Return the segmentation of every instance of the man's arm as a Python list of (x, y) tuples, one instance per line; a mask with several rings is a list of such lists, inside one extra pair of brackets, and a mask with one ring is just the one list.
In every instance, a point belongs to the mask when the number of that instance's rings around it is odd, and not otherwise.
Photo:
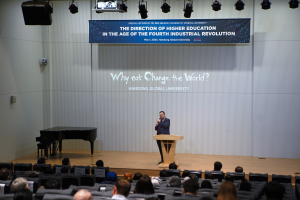
[(164, 119), (166, 120), (162, 121), (159, 123), (162, 127), (167, 128), (170, 126), (170, 120), (168, 119)]

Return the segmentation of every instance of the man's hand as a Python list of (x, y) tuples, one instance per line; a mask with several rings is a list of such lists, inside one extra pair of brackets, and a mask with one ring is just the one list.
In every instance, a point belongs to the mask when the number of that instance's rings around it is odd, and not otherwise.
[(160, 119), (159, 117), (157, 121), (159, 124), (161, 120)]

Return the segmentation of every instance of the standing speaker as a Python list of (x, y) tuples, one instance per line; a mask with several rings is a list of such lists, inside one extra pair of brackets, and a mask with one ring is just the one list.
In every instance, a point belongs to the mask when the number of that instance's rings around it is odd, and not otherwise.
[(51, 25), (52, 23), (51, 13), (50, 13), (46, 11), (46, 7), (44, 2), (34, 1), (28, 1), (22, 3), (22, 8), (25, 25)]

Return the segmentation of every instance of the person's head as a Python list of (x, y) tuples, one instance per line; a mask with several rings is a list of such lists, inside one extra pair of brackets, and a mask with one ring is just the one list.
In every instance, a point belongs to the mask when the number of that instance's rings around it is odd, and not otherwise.
[(0, 180), (9, 180), (10, 176), (10, 170), (9, 170), (6, 168), (2, 168), (0, 171)]
[(41, 159), (40, 157), (37, 161), (37, 164), (46, 164), (46, 161), (44, 157), (43, 157)]
[(163, 120), (165, 117), (165, 112), (164, 111), (160, 111), (159, 114), (161, 120)]
[(138, 172), (134, 174), (133, 179), (134, 180), (139, 180), (143, 175), (140, 173)]
[(188, 175), (190, 176), (187, 176), (194, 180), (198, 182), (198, 176), (195, 174), (192, 173)]
[(239, 190), (242, 191), (251, 191), (252, 187), (252, 185), (249, 181), (245, 180), (240, 184)]
[(48, 179), (45, 183), (44, 188), (47, 189), (60, 189), (60, 184), (58, 180), (53, 179), (53, 181), (51, 178), (49, 181)]
[(105, 177), (106, 181), (116, 182), (115, 181), (117, 180), (117, 176), (115, 172), (110, 172), (106, 175), (106, 179)]
[(66, 174), (70, 172), (69, 171), (68, 167), (64, 167), (62, 168), (61, 169), (61, 173), (64, 174), (62, 173)]
[(46, 168), (44, 172), (44, 174), (54, 174), (54, 173), (53, 169), (49, 167), (50, 168)]
[(267, 183), (264, 188), (264, 193), (266, 194), (266, 198), (269, 200), (270, 199), (281, 199), (279, 200), (283, 199), (285, 191), (285, 190), (284, 186), (277, 182), (273, 181), (272, 181), (268, 183)]
[(235, 184), (234, 186), (233, 182), (229, 181), (224, 181), (220, 186), (218, 193), (218, 195), (217, 200), (229, 200), (227, 199), (234, 200), (238, 200), (236, 190)]
[(170, 163), (169, 165), (169, 169), (177, 169), (177, 165), (174, 163)]
[(234, 182), (234, 177), (229, 174), (227, 176), (226, 174), (225, 181), (229, 181)]
[(169, 177), (169, 175), (167, 171), (165, 170), (161, 170), (159, 175), (161, 176), (159, 177)]
[(214, 164), (214, 170), (216, 171), (220, 171), (222, 167), (222, 163), (218, 161), (217, 160)]
[(196, 181), (192, 179), (190, 179), (186, 180), (183, 184), (183, 193), (186, 194), (191, 194), (195, 196), (196, 196), (197, 192), (199, 188), (199, 185), (197, 181), (196, 183)]
[(206, 180), (203, 180), (201, 184), (201, 188), (211, 188), (212, 190), (212, 185), (210, 181)]
[(124, 179), (129, 180), (127, 181), (132, 182), (133, 178), (133, 174), (131, 173), (125, 173), (124, 175)]
[(243, 168), (241, 166), (237, 166), (235, 169), (235, 172), (243, 172)]
[(154, 190), (153, 185), (149, 176), (147, 175), (145, 175), (141, 177), (136, 184), (135, 188), (133, 192), (133, 193), (146, 194), (154, 194)]
[(64, 158), (62, 161), (62, 165), (70, 165), (70, 161), (69, 158)]
[(125, 196), (126, 197), (128, 196), (131, 188), (131, 185), (129, 181), (124, 179), (120, 179), (115, 182), (114, 188), (112, 194), (112, 195), (116, 195), (116, 194)]
[(189, 176), (190, 172), (189, 170), (184, 170), (182, 174), (182, 178), (186, 178), (184, 177)]
[(167, 186), (170, 187), (180, 187), (181, 185), (181, 181), (180, 177), (176, 176), (174, 176), (170, 177), (170, 178)]
[(14, 196), (13, 199), (14, 200), (33, 200), (32, 192), (28, 189), (24, 189), (17, 191)]
[(74, 195), (73, 200), (91, 200), (93, 199), (91, 193), (87, 190), (81, 189), (83, 190), (80, 190)]
[(16, 193), (18, 191), (25, 189), (29, 189), (27, 180), (25, 178), (19, 177), (20, 178), (16, 178), (11, 184), (10, 189), (11, 193)]
[(34, 166), (33, 169), (33, 171), (40, 173), (41, 173), (41, 167), (39, 166)]
[(96, 166), (99, 167), (104, 167), (104, 162), (102, 160), (98, 160), (96, 163)]

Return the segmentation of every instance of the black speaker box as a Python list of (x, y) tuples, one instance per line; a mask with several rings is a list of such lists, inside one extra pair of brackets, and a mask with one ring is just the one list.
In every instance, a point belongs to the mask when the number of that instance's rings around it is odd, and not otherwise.
[(51, 25), (52, 23), (51, 13), (47, 13), (45, 7), (45, 2), (33, 1), (22, 2), (22, 8), (25, 25)]

